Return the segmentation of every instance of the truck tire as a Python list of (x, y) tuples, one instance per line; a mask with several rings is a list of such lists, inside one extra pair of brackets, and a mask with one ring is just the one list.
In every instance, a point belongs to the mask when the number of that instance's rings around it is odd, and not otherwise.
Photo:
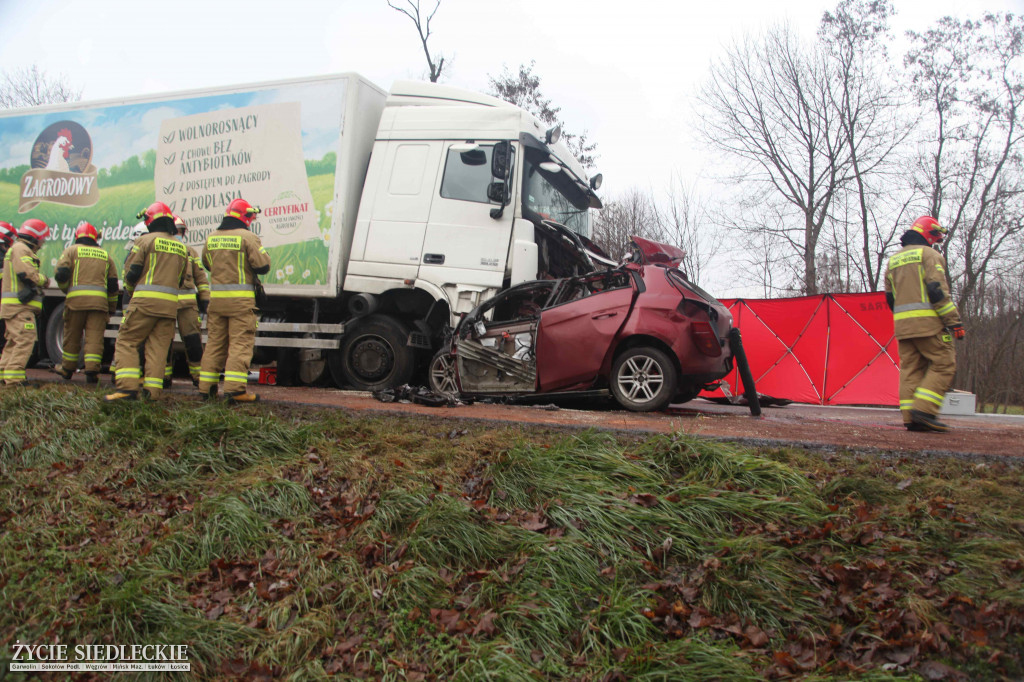
[(45, 345), (46, 355), (53, 363), (55, 367), (61, 367), (63, 360), (62, 352), (63, 346), (63, 314), (66, 304), (62, 301), (54, 308), (47, 319), (45, 327)]
[(384, 315), (372, 315), (358, 321), (352, 330), (345, 333), (340, 350), (330, 353), (328, 363), (332, 378), (340, 385), (347, 385), (358, 390), (373, 391), (395, 387), (409, 382), (415, 368), (416, 356), (413, 349), (407, 346), (408, 331), (399, 321)]
[(618, 403), (627, 410), (640, 412), (661, 410), (667, 406), (675, 395), (678, 378), (676, 369), (670, 357), (659, 349), (651, 346), (638, 346), (627, 350), (617, 357), (612, 366), (610, 382), (612, 393)]

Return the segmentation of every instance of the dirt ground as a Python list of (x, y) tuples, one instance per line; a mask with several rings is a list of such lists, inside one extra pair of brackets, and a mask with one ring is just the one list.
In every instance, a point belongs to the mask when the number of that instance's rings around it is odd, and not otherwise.
[[(755, 445), (781, 445), (829, 449), (849, 449), (891, 453), (1009, 457), (1024, 458), (1024, 416), (990, 415), (952, 416), (942, 418), (954, 429), (946, 434), (906, 432), (896, 408), (827, 407), (795, 404), (764, 409), (761, 417), (753, 418), (746, 407), (722, 405), (699, 399), (656, 413), (634, 413), (617, 409), (606, 400), (576, 401), (561, 404), (511, 405), (477, 403), (455, 407), (431, 407), (408, 403), (383, 403), (364, 392), (322, 388), (249, 385), (266, 402), (303, 406), (325, 407), (377, 413), (412, 413), (453, 420), (467, 419), (495, 423), (527, 424), (571, 429), (590, 428), (630, 432), (671, 432), (675, 431)], [(185, 395), (197, 395), (189, 381), (176, 379), (171, 393)], [(29, 370), (30, 380), (60, 381), (47, 370)], [(74, 383), (85, 386), (81, 373), (74, 378)]]

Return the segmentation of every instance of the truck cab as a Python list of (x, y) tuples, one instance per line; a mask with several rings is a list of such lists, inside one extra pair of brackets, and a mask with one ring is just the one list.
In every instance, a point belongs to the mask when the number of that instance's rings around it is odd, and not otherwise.
[[(597, 255), (585, 248), (584, 241), (589, 235), (589, 210), (602, 205), (578, 161), (558, 139), (558, 129), (546, 129), (534, 116), (500, 99), (445, 86), (411, 81), (395, 83), (386, 101), (369, 161), (342, 289), (351, 294), (350, 309), (356, 316), (376, 317), (373, 332), (380, 332), (380, 316), (399, 317), (408, 330), (406, 348), (436, 349), (443, 328), (456, 325), (461, 316), (501, 290), (528, 280), (574, 276), (594, 269)], [(340, 355), (349, 357), (339, 372), (349, 384), (375, 385), (385, 364), (398, 362), (394, 356), (408, 352), (371, 334), (361, 350), (353, 347), (348, 328)]]

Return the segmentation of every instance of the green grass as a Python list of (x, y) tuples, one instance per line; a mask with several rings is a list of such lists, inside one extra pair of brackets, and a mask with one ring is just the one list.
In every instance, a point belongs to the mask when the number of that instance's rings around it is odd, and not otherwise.
[(986, 413), (994, 413), (1016, 415), (1024, 415), (1024, 406), (1016, 405), (1009, 405), (988, 403), (984, 403), (979, 406), (979, 412)]
[(589, 432), (567, 435), (514, 427), (486, 428), (448, 421), (443, 409), (434, 418), (360, 417), (336, 411), (263, 406), (235, 409), (178, 398), (165, 403), (101, 406), (93, 394), (54, 386), (0, 393), (0, 645), (22, 642), (189, 644), (193, 679), (280, 676), (301, 681), (335, 675), (381, 679), (760, 680), (768, 677), (894, 679), (925, 673), (922, 664), (952, 666), (972, 678), (1021, 677), (1024, 616), (1024, 477), (1017, 467), (942, 459), (900, 459), (791, 450), (755, 451), (678, 434), (639, 439)]

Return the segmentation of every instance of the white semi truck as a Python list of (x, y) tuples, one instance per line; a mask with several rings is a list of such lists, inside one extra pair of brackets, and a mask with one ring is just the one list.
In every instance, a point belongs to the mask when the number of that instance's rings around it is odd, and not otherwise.
[[(40, 255), (47, 275), (81, 219), (101, 228), (104, 245), (120, 263), (136, 212), (154, 200), (164, 201), (189, 224), (188, 243), (200, 248), (232, 199), (240, 195), (264, 210), (253, 227), (271, 254), (272, 270), (263, 280), (270, 302), (262, 309), (256, 361), (278, 361), (278, 372), (308, 384), (328, 381), (369, 390), (406, 383), (440, 345), (446, 328), (484, 299), (524, 280), (577, 274), (596, 267), (589, 241), (589, 208), (599, 208), (600, 175), (591, 179), (558, 137), (527, 112), (495, 98), (442, 85), (396, 81), (389, 94), (355, 73), (322, 77), (0, 112), (0, 218), (18, 225), (30, 216), (46, 220), (53, 233)], [(39, 346), (56, 362), (60, 361), (62, 294), (48, 289)]]

